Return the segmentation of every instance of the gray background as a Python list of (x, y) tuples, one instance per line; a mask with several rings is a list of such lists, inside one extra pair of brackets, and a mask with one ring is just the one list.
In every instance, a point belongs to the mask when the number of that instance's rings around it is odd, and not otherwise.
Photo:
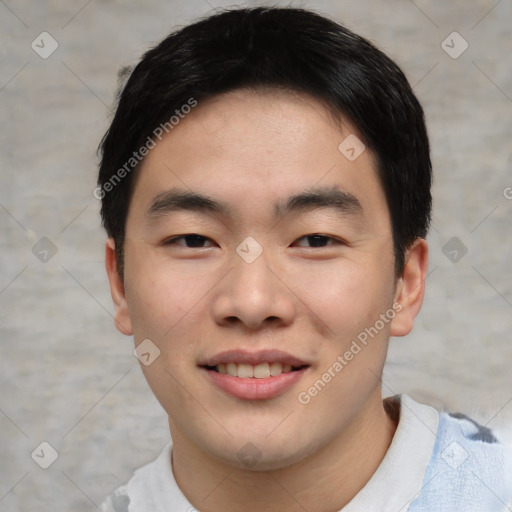
[[(0, 148), (0, 320), (1, 342), (0, 377), (0, 511), (93, 511), (107, 494), (129, 478), (135, 468), (155, 458), (169, 438), (166, 416), (147, 387), (133, 353), (132, 341), (114, 329), (111, 303), (103, 262), (105, 235), (100, 228), (98, 201), (92, 196), (96, 178), (96, 147), (107, 126), (120, 65), (130, 64), (173, 28), (230, 3), (221, 0), (129, 1), (5, 1), (0, 2), (0, 113), (1, 117)], [(385, 395), (404, 392), (439, 407), (463, 411), (493, 428), (504, 428), (512, 419), (512, 342), (512, 293), (511, 230), (512, 198), (511, 148), (512, 88), (512, 0), (444, 1), (310, 1), (290, 5), (310, 7), (326, 14), (375, 42), (402, 66), (425, 109), (430, 133), (435, 174), (434, 226), (429, 237), (431, 256), (426, 302), (410, 337), (392, 340), (383, 384)], [(58, 450), (58, 459), (45, 471), (31, 459), (31, 453), (44, 440)], [(449, 56), (440, 45), (451, 32), (458, 31), (470, 46), (457, 60)], [(30, 46), (43, 30), (49, 32), (59, 45), (51, 56), (43, 60)], [(455, 236), (468, 253), (455, 263), (452, 245), (444, 246)], [(58, 251), (52, 256), (52, 246), (40, 238), (47, 237)], [(456, 51), (461, 41), (447, 41)]]

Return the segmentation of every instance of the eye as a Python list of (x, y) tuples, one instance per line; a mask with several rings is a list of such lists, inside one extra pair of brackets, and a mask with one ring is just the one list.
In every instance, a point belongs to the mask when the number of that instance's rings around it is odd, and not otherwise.
[(326, 235), (318, 234), (314, 234), (308, 235), (302, 237), (298, 239), (297, 244), (302, 247), (307, 247), (298, 243), (303, 240), (307, 241), (311, 245), (308, 247), (316, 248), (322, 248), (331, 245), (339, 245), (344, 243), (342, 240), (332, 237)]
[(211, 242), (207, 237), (197, 234), (187, 234), (185, 235), (176, 236), (166, 240), (162, 245), (169, 246), (179, 246), (189, 248), (204, 248), (204, 242)]

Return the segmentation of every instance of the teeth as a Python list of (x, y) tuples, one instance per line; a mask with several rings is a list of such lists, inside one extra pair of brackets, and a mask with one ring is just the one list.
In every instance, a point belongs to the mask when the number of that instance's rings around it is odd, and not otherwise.
[(239, 378), (252, 378), (254, 375), (254, 368), (252, 365), (246, 364), (239, 364), (237, 373)]
[(283, 371), (283, 365), (280, 363), (271, 363), (270, 368), (270, 372), (271, 376), (275, 376), (281, 374)]
[(220, 363), (216, 368), (219, 373), (241, 378), (256, 378), (258, 379), (267, 378), (271, 376), (277, 376), (283, 373), (287, 373), (292, 371), (292, 366), (288, 364), (283, 364), (276, 362), (271, 363), (263, 363), (256, 365), (229, 363)]
[(263, 363), (256, 366), (254, 366), (253, 372), (253, 376), (256, 378), (266, 378), (270, 376), (270, 367), (268, 363)]
[(233, 363), (229, 363), (226, 365), (227, 373), (227, 374), (232, 376), (235, 377), (237, 376), (237, 365)]

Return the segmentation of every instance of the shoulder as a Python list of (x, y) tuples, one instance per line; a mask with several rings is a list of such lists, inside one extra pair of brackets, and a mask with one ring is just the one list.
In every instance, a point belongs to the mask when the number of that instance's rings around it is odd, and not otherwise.
[(418, 512), (427, 510), (469, 512), (499, 512), (507, 510), (512, 503), (512, 451), (510, 446), (502, 443), (496, 433), (486, 426), (480, 424), (464, 414), (440, 412), (439, 424), (433, 451), (425, 476), (421, 493), (409, 508), (409, 512)]
[(156, 511), (160, 510), (158, 503), (163, 495), (167, 495), (173, 491), (168, 489), (169, 483), (173, 480), (170, 458), (172, 445), (169, 443), (155, 460), (135, 470), (134, 474), (126, 484), (120, 487), (111, 495), (107, 497), (100, 507), (101, 512), (117, 512), (148, 511)]
[(107, 497), (100, 507), (100, 512), (129, 512), (130, 499), (127, 493), (126, 485), (117, 489), (114, 494)]

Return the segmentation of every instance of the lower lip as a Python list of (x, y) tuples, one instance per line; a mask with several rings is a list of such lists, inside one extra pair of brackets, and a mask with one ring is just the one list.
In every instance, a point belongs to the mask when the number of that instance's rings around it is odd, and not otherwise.
[(283, 393), (290, 388), (303, 377), (308, 368), (308, 366), (299, 370), (283, 373), (277, 376), (273, 376), (259, 379), (255, 378), (241, 378), (219, 373), (215, 371), (202, 368), (201, 369), (216, 386), (227, 393), (238, 398), (248, 400), (262, 400), (274, 398)]

